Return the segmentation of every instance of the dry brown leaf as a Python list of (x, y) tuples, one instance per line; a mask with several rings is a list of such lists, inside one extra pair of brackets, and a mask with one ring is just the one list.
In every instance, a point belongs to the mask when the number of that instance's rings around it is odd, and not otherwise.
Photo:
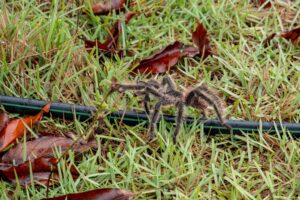
[(126, 2), (126, 0), (109, 0), (105, 2), (100, 2), (93, 5), (92, 6), (92, 10), (95, 15), (107, 14), (113, 10), (119, 10), (123, 9)]
[[(48, 178), (52, 170), (53, 174), (50, 184), (57, 182), (59, 179), (57, 168), (57, 159), (53, 158), (39, 158), (32, 161), (27, 161), (21, 164), (17, 165), (8, 164), (0, 163), (0, 177), (1, 179), (15, 183), (16, 183), (17, 179), (21, 185), (24, 186), (31, 183), (31, 173), (32, 175), (33, 181), (38, 182), (41, 184), (48, 185)], [(74, 178), (75, 178), (79, 175), (76, 169), (72, 166), (71, 165), (70, 171)]]
[(33, 116), (30, 116), (19, 119), (12, 120), (8, 122), (6, 126), (0, 131), (0, 151), (2, 151), (9, 145), (14, 142), (18, 137), (23, 136), (25, 129), (26, 131), (26, 126), (28, 126), (30, 127), (35, 123), (41, 120), (42, 117), (44, 112), (49, 112), (50, 106), (50, 104), (45, 105), (42, 110), (37, 115)]
[(129, 200), (133, 199), (134, 193), (119, 189), (109, 188), (100, 188), (102, 189), (97, 189), (89, 191), (78, 193), (67, 194), (62, 196), (50, 198), (43, 199), (46, 200), (78, 200), (82, 199), (97, 200)]
[(4, 112), (1, 112), (0, 115), (0, 131), (6, 126), (9, 120), (9, 119), (8, 115)]
[(300, 46), (300, 27), (293, 29), (289, 31), (285, 31), (280, 33), (273, 33), (268, 36), (264, 41), (265, 46), (268, 45), (269, 45), (270, 41), (277, 36), (277, 37), (281, 37), (287, 40), (292, 41), (292, 43), (296, 46)]
[(197, 21), (197, 26), (196, 30), (192, 33), (192, 39), (195, 45), (198, 47), (200, 56), (204, 58), (209, 57), (207, 56), (212, 55), (212, 49), (210, 45), (209, 39), (208, 38), (208, 34), (205, 28), (202, 23), (198, 20)]
[(24, 155), (26, 155), (25, 161), (30, 160), (34, 160), (41, 157), (54, 157), (54, 152), (55, 148), (59, 149), (63, 152), (72, 146), (72, 150), (76, 153), (82, 153), (87, 151), (91, 149), (97, 148), (97, 144), (96, 140), (92, 140), (87, 142), (83, 140), (79, 140), (74, 145), (74, 140), (70, 138), (64, 137), (44, 136), (39, 138), (32, 141), (26, 142), (26, 149), (25, 147), (26, 152), (24, 152), (24, 144), (21, 143), (10, 149), (2, 158), (2, 162), (7, 163), (12, 163), (19, 164), (24, 162)]

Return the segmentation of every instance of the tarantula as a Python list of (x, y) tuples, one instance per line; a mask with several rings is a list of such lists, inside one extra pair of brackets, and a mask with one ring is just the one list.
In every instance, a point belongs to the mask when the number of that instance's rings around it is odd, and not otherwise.
[[(176, 142), (176, 138), (179, 132), (183, 119), (184, 112), (185, 106), (190, 106), (202, 110), (204, 118), (206, 118), (206, 113), (205, 109), (209, 106), (212, 106), (216, 113), (222, 125), (230, 129), (232, 128), (226, 124), (225, 119), (223, 103), (219, 97), (204, 84), (201, 85), (194, 88), (188, 89), (182, 92), (178, 91), (174, 82), (170, 76), (166, 75), (163, 79), (161, 83), (153, 79), (146, 82), (144, 81), (139, 81), (135, 84), (127, 85), (120, 84), (113, 80), (112, 87), (112, 91), (116, 91), (123, 92), (127, 90), (135, 90), (137, 95), (144, 95), (144, 107), (146, 112), (150, 117), (150, 123), (148, 133), (151, 139), (155, 136), (156, 126), (159, 119), (160, 108), (165, 105), (174, 105), (178, 108), (176, 119), (176, 125), (175, 130), (173, 135), (173, 139), (174, 145)], [(157, 97), (159, 101), (155, 104), (153, 113), (150, 115), (149, 103), (150, 99), (150, 95)]]

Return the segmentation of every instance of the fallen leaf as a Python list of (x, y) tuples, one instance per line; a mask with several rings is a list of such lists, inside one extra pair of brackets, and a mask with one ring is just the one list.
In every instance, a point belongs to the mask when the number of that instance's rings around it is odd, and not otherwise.
[(176, 41), (174, 43), (155, 53), (151, 56), (145, 59), (144, 58), (134, 70), (143, 73), (163, 73), (167, 71), (178, 62), (178, 60), (182, 55), (182, 50), (184, 45), (180, 42)]
[(179, 58), (187, 56), (190, 57), (194, 57), (199, 55), (204, 58), (208, 57), (208, 56), (213, 54), (213, 52), (209, 41), (207, 32), (201, 22), (197, 20), (197, 26), (196, 30), (192, 34), (192, 38), (193, 42), (198, 48), (198, 49), (192, 46), (187, 46), (182, 43), (177, 41), (163, 49), (155, 53), (151, 56), (141, 61), (134, 71), (137, 71), (143, 73), (163, 73), (169, 70), (173, 66), (177, 63)]
[[(30, 184), (32, 180), (41, 184), (46, 185), (51, 185), (59, 181), (58, 170), (58, 160), (55, 158), (50, 158), (42, 157), (31, 161), (27, 161), (18, 165), (14, 165), (5, 163), (0, 163), (0, 178), (7, 181), (14, 183), (19, 182), (23, 186)], [(69, 165), (69, 170), (73, 178), (77, 178), (79, 175), (79, 173), (73, 165)], [(48, 179), (50, 174), (52, 174), (50, 181), (50, 183)]]
[(19, 119), (12, 120), (8, 122), (6, 126), (0, 131), (0, 151), (3, 151), (6, 147), (12, 143), (19, 137), (23, 135), (26, 128), (25, 124), (30, 127), (35, 123), (41, 120), (42, 117), (44, 112), (49, 112), (50, 106), (50, 104), (45, 105), (42, 110), (37, 115), (33, 116), (30, 116)]
[(94, 41), (85, 39), (85, 48), (88, 52), (92, 52), (90, 51), (95, 47), (97, 47), (100, 51), (109, 52), (111, 51), (105, 44), (98, 41), (99, 40)]
[(210, 45), (209, 38), (208, 40), (208, 35), (206, 30), (202, 23), (198, 20), (197, 21), (197, 26), (196, 30), (192, 33), (192, 39), (194, 44), (198, 47), (200, 56), (204, 58), (208, 57), (208, 56), (212, 55), (212, 49)]
[(263, 42), (265, 46), (269, 45), (270, 41), (277, 36), (277, 37), (281, 37), (287, 40), (292, 41), (292, 43), (296, 46), (300, 46), (300, 27), (293, 29), (292, 30), (279, 33), (275, 33), (269, 34), (271, 35), (267, 37)]
[[(71, 147), (72, 150), (76, 153), (82, 153), (87, 151), (91, 149), (97, 148), (97, 142), (94, 140), (89, 141), (81, 140), (77, 141), (74, 145), (74, 140), (70, 138), (66, 137), (44, 136), (31, 141), (26, 142), (25, 151), (24, 153), (24, 144), (21, 143), (10, 149), (2, 158), (2, 162), (7, 163), (12, 163), (19, 164), (24, 162), (23, 160), (27, 161), (28, 160), (34, 160), (41, 157), (54, 157), (54, 152), (55, 148), (59, 148), (63, 152)], [(24, 154), (26, 156), (24, 159)]]
[[(122, 32), (122, 21), (120, 20), (118, 20), (110, 30), (109, 32), (109, 36), (108, 37), (104, 43), (102, 43), (99, 41), (97, 41), (85, 40), (85, 47), (88, 52), (89, 52), (95, 47), (97, 47), (99, 50), (104, 52), (105, 53), (118, 53), (117, 46), (119, 37)], [(125, 24), (127, 24), (132, 18), (135, 14), (135, 12), (129, 12), (124, 15), (125, 20)]]
[[(121, 20), (118, 20), (114, 25), (112, 29), (110, 31), (110, 37), (105, 41), (104, 45), (105, 45), (110, 49), (115, 49), (117, 46), (118, 41), (119, 37), (122, 32)], [(132, 18), (135, 14), (135, 12), (129, 12), (124, 15), (125, 20), (125, 24), (127, 24)]]
[(182, 54), (181, 55), (181, 56), (194, 57), (199, 54), (199, 50), (196, 48), (192, 46), (186, 46), (183, 50)]
[(85, 199), (94, 200), (129, 200), (133, 199), (134, 194), (131, 192), (129, 192), (124, 190), (111, 188), (103, 188), (101, 189), (97, 189), (89, 191), (79, 193), (75, 193), (67, 194), (62, 196), (44, 199), (45, 200), (81, 200)]
[[(52, 168), (54, 172), (57, 172), (57, 159), (53, 158), (38, 158), (32, 162), (28, 161), (19, 165), (15, 166), (10, 164), (5, 164), (1, 163), (0, 166), (0, 177), (5, 180), (15, 183), (17, 179), (21, 185), (25, 185), (30, 183), (31, 182), (30, 177), (31, 171), (32, 173), (33, 180), (37, 181), (45, 185), (47, 184), (48, 178)], [(58, 175), (57, 173), (53, 173), (52, 181), (57, 181), (58, 179)], [(17, 174), (17, 178), (16, 177)]]
[(300, 33), (300, 27), (293, 29), (292, 30), (281, 33), (280, 36), (288, 40), (292, 41), (294, 45), (299, 46), (300, 46), (300, 37), (299, 39)]
[(112, 11), (110, 10), (119, 10), (123, 9), (126, 2), (126, 0), (109, 0), (105, 3), (97, 3), (93, 5), (92, 6), (92, 10), (95, 15), (107, 14), (108, 13)]
[(0, 115), (0, 131), (6, 126), (9, 120), (9, 119), (8, 115), (4, 112), (1, 112)]

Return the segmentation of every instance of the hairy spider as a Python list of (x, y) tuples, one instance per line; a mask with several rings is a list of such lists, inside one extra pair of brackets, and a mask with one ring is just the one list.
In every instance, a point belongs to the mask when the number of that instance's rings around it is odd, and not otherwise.
[[(151, 139), (155, 136), (156, 126), (159, 119), (160, 108), (165, 105), (174, 105), (178, 108), (176, 119), (176, 125), (175, 130), (173, 136), (173, 142), (176, 143), (176, 138), (182, 124), (185, 106), (190, 106), (202, 110), (204, 118), (206, 118), (206, 114), (205, 110), (208, 106), (212, 106), (216, 113), (222, 125), (230, 129), (231, 127), (227, 125), (225, 121), (224, 108), (222, 100), (212, 91), (204, 84), (201, 85), (194, 88), (188, 89), (182, 92), (177, 90), (174, 82), (170, 76), (166, 75), (160, 83), (152, 79), (146, 82), (144, 81), (139, 81), (135, 84), (131, 84), (126, 85), (120, 84), (113, 80), (112, 87), (112, 91), (116, 91), (123, 92), (127, 90), (135, 90), (137, 95), (144, 95), (144, 107), (146, 112), (150, 117), (150, 123), (148, 133)], [(159, 101), (155, 104), (153, 113), (150, 115), (150, 111), (149, 107), (150, 95), (157, 97)]]

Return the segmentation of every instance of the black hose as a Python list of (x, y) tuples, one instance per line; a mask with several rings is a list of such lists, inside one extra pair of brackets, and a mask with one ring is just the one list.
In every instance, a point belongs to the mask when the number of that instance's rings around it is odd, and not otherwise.
[[(234, 134), (245, 132), (256, 132), (259, 130), (270, 132), (276, 132), (274, 131), (282, 132), (287, 129), (293, 136), (300, 136), (300, 123), (272, 122), (259, 122), (251, 121), (231, 120), (227, 120), (227, 124), (233, 128), (229, 131), (226, 127), (222, 126), (219, 120), (211, 119), (197, 119), (190, 117), (185, 117), (185, 123), (189, 124), (198, 123), (202, 123), (206, 133), (236, 133)], [(68, 120), (72, 120), (76, 117), (77, 120), (84, 121), (91, 119), (93, 117), (93, 113), (96, 112), (96, 108), (92, 107), (79, 105), (62, 103), (56, 103), (51, 103), (49, 115), (53, 117), (57, 117), (62, 118)], [(35, 114), (40, 111), (43, 106), (48, 103), (46, 101), (21, 98), (16, 97), (4, 96), (0, 96), (0, 103), (5, 109), (8, 112), (31, 115)], [(116, 112), (112, 112), (107, 115), (107, 118), (112, 122), (117, 121), (122, 122), (128, 125), (136, 125), (143, 122), (148, 122), (148, 116), (143, 112), (137, 112), (120, 111)], [(167, 115), (163, 115), (162, 118), (168, 122), (175, 123), (175, 116)]]
[[(0, 94), (0, 105), (4, 105), (3, 106), (7, 112), (31, 115), (38, 113), (41, 109), (42, 107), (48, 103), (47, 101), (22, 98), (7, 96), (1, 96)], [(74, 119), (74, 113), (78, 120), (83, 121), (90, 119), (93, 115), (93, 112), (96, 112), (96, 108), (92, 107), (72, 104), (62, 103), (53, 102), (50, 107), (50, 111), (48, 115), (50, 114), (51, 116), (65, 119), (70, 120)], [(47, 115), (46, 112), (45, 115)]]

